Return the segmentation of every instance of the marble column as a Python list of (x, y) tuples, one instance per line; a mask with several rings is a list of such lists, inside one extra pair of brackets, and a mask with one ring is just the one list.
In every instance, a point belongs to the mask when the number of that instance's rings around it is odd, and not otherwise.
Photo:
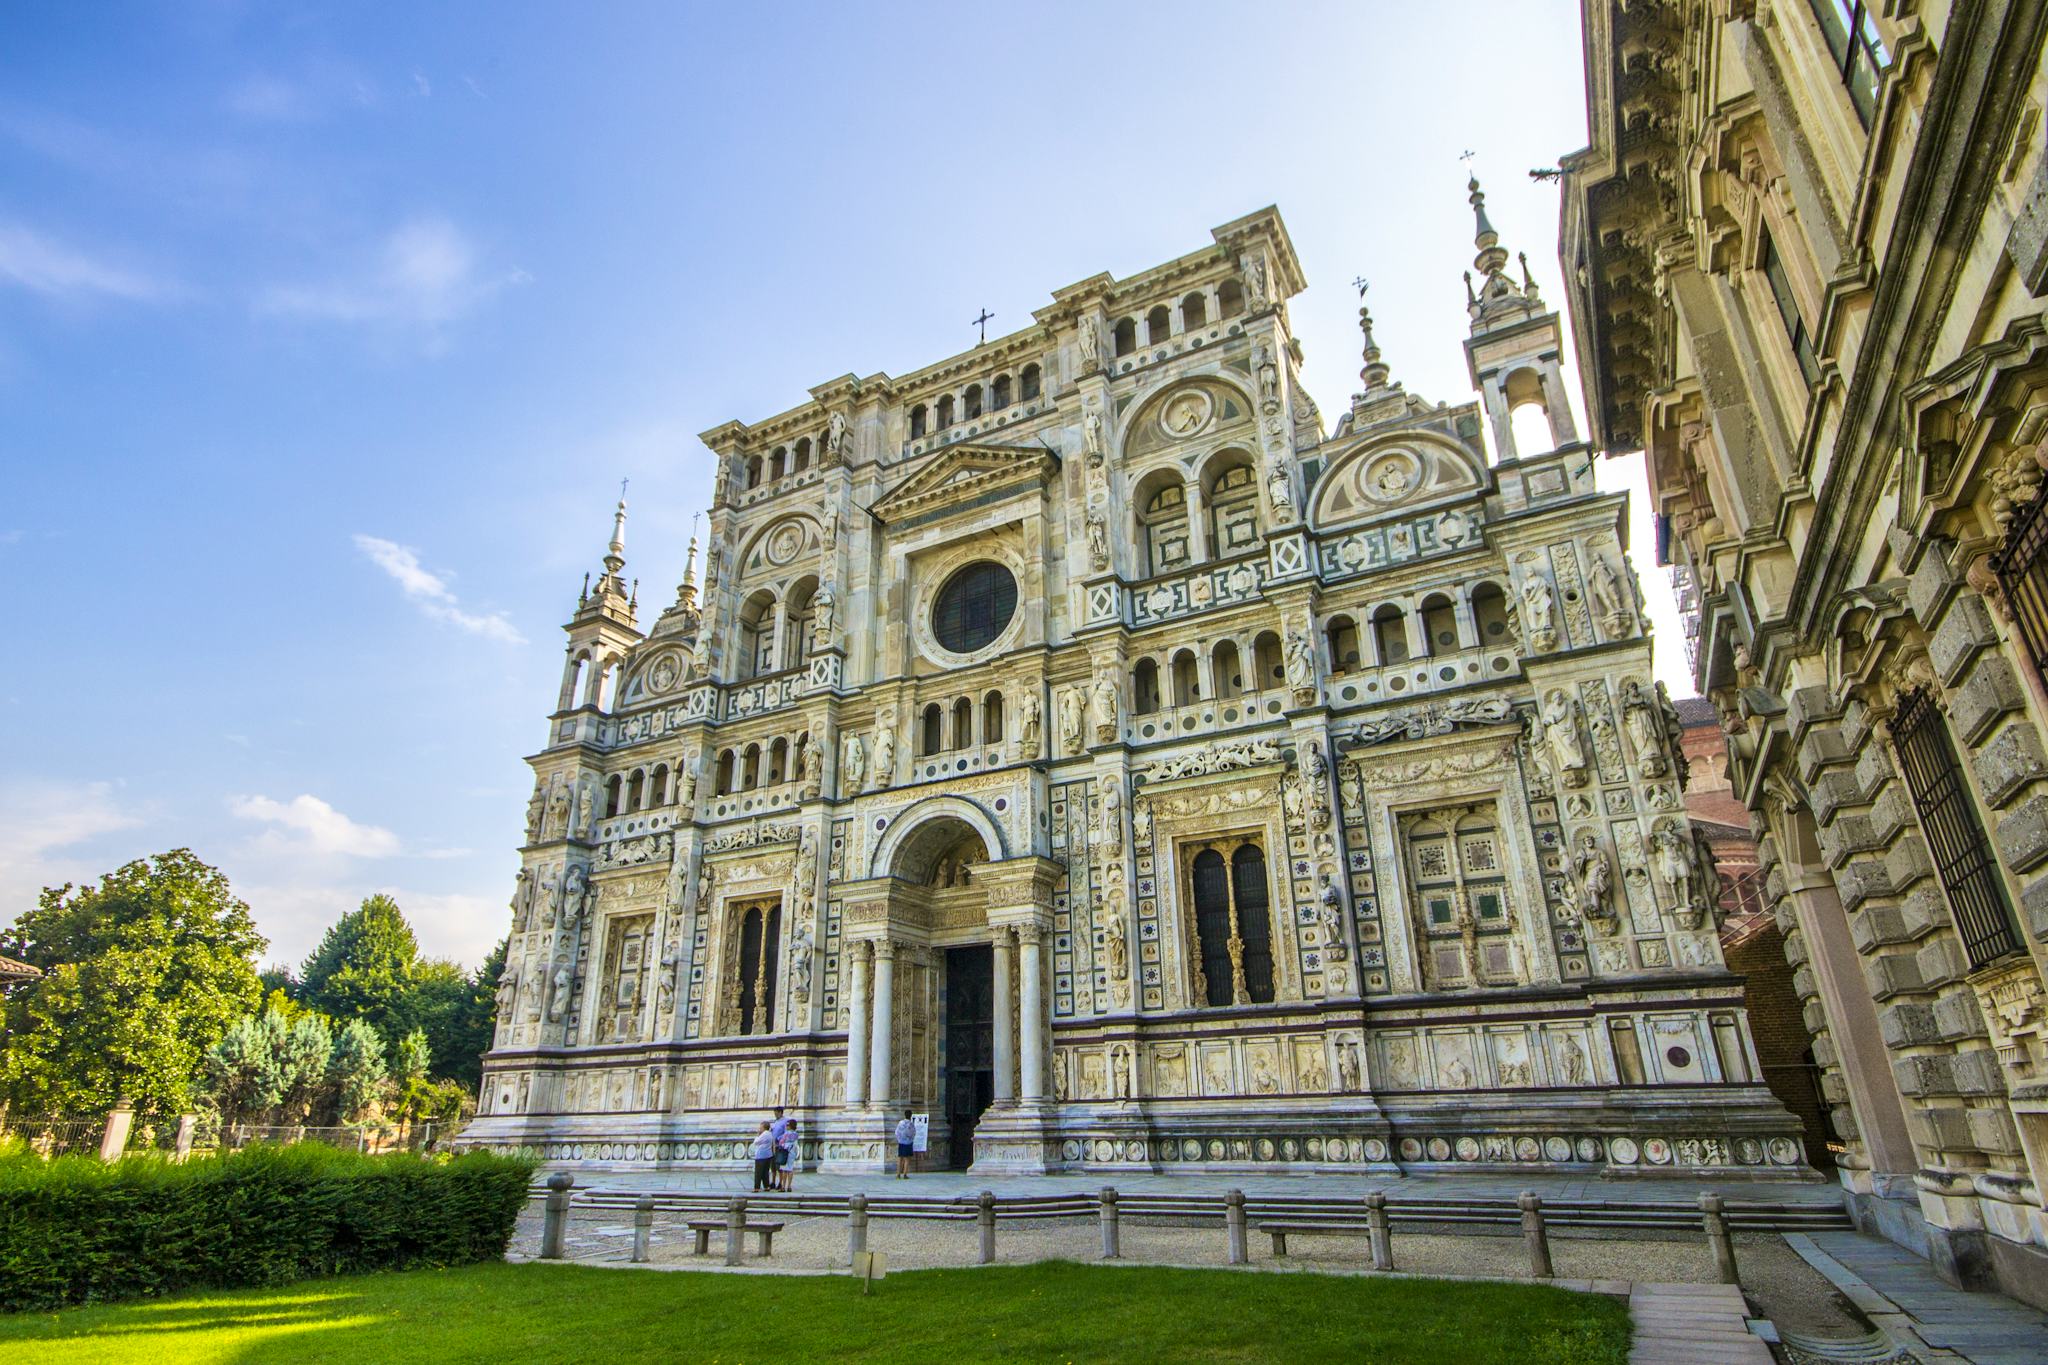
[(1027, 1104), (1042, 1101), (1045, 1066), (1045, 1021), (1043, 1017), (1040, 929), (1036, 924), (1018, 927), (1019, 949), (1021, 1044), (1021, 1100)]
[(866, 1101), (867, 1086), (869, 1024), (867, 1000), (869, 946), (862, 941), (850, 945), (850, 981), (846, 1003), (848, 1022), (848, 1053), (844, 1091), (846, 1105), (858, 1108)]
[(998, 927), (993, 942), (993, 1102), (1000, 1104), (1012, 1102), (1015, 1097), (1013, 1024), (1012, 1019), (1014, 942), (1008, 927)]
[(870, 1104), (886, 1109), (891, 1101), (893, 992), (895, 944), (887, 939), (875, 942), (874, 983), (870, 1057), (872, 1066), (869, 1090)]

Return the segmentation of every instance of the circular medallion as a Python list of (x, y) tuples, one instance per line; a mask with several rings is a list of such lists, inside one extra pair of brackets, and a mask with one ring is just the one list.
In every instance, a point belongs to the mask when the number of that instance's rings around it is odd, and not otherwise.
[(1367, 467), (1363, 481), (1363, 490), (1367, 497), (1382, 503), (1398, 502), (1413, 493), (1421, 480), (1421, 464), (1414, 454), (1405, 450), (1393, 450), (1375, 457)]
[(1268, 1138), (1260, 1138), (1257, 1142), (1256, 1148), (1259, 1159), (1268, 1161), (1272, 1160), (1275, 1153), (1274, 1143)]
[(1300, 1153), (1299, 1145), (1295, 1139), (1287, 1138), (1282, 1141), (1281, 1148), (1281, 1154), (1283, 1159), (1291, 1161), (1297, 1158)]
[(1541, 1147), (1536, 1138), (1525, 1136), (1517, 1139), (1514, 1146), (1516, 1160), (1523, 1162), (1535, 1162), (1541, 1154)]
[(1223, 1158), (1225, 1150), (1223, 1141), (1219, 1139), (1211, 1139), (1208, 1144), (1207, 1153), (1210, 1160), (1219, 1160)]
[(1381, 1162), (1386, 1160), (1388, 1155), (1388, 1148), (1382, 1140), (1375, 1138), (1365, 1140), (1364, 1149), (1364, 1156), (1366, 1160), (1373, 1162)]
[(1743, 1138), (1735, 1145), (1738, 1162), (1752, 1165), (1761, 1163), (1763, 1159), (1763, 1150), (1761, 1144), (1753, 1138)]
[(1800, 1152), (1797, 1145), (1791, 1138), (1779, 1137), (1770, 1140), (1768, 1146), (1771, 1159), (1774, 1163), (1785, 1165), (1796, 1164)]
[(1079, 1161), (1081, 1154), (1081, 1145), (1078, 1141), (1070, 1139), (1062, 1143), (1061, 1151), (1062, 1157), (1065, 1161), (1072, 1162)]
[(1601, 1145), (1598, 1140), (1590, 1137), (1583, 1137), (1577, 1141), (1576, 1148), (1578, 1159), (1584, 1162), (1594, 1162), (1599, 1160), (1601, 1156)]
[(1411, 1138), (1402, 1138), (1399, 1143), (1399, 1151), (1401, 1159), (1405, 1161), (1416, 1161), (1420, 1159), (1423, 1151), (1421, 1143), (1417, 1139)]
[(1643, 1156), (1652, 1163), (1660, 1165), (1669, 1163), (1672, 1154), (1670, 1145), (1666, 1140), (1659, 1138), (1645, 1139), (1642, 1145)]
[(655, 661), (648, 674), (648, 685), (651, 691), (659, 693), (668, 691), (672, 688), (680, 675), (680, 664), (674, 654), (664, 654)]
[(1189, 389), (1174, 396), (1162, 408), (1160, 421), (1168, 437), (1185, 438), (1197, 435), (1209, 425), (1213, 416), (1213, 403), (1208, 394), (1200, 389)]
[(804, 530), (800, 523), (790, 520), (782, 523), (768, 534), (765, 549), (770, 563), (780, 566), (791, 562), (803, 549), (805, 538)]
[(1480, 1156), (1480, 1143), (1474, 1138), (1467, 1136), (1456, 1140), (1456, 1153), (1459, 1159), (1465, 1161), (1474, 1161)]
[(1443, 1161), (1448, 1159), (1450, 1155), (1450, 1144), (1442, 1138), (1433, 1138), (1428, 1141), (1427, 1150), (1430, 1159), (1434, 1161)]
[(1544, 1154), (1547, 1160), (1554, 1162), (1564, 1162), (1569, 1160), (1572, 1154), (1572, 1145), (1562, 1136), (1552, 1136), (1544, 1140)]
[(1682, 1069), (1691, 1066), (1692, 1058), (1689, 1050), (1682, 1046), (1674, 1045), (1668, 1048), (1665, 1055), (1667, 1060), (1673, 1067)]
[(1634, 1165), (1638, 1158), (1638, 1147), (1634, 1140), (1626, 1137), (1619, 1137), (1609, 1142), (1609, 1155), (1615, 1163), (1623, 1165)]

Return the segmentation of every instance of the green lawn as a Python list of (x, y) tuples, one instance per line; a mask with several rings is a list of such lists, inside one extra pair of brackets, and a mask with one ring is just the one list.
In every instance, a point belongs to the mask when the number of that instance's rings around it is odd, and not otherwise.
[(494, 1365), (682, 1360), (816, 1365), (836, 1361), (1283, 1361), (1549, 1365), (1621, 1365), (1627, 1355), (1630, 1323), (1621, 1301), (1540, 1286), (1135, 1267), (1054, 1264), (906, 1273), (883, 1279), (866, 1300), (850, 1278), (635, 1271), (503, 1263), (303, 1282), (278, 1289), (207, 1292), (108, 1306), (0, 1318), (0, 1365), (135, 1361), (368, 1365), (385, 1361), (490, 1362)]

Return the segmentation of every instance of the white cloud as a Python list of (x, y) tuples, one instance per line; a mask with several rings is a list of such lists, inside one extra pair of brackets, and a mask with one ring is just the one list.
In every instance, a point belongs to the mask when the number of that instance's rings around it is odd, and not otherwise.
[(523, 637), (502, 613), (477, 614), (463, 609), (443, 578), (423, 568), (414, 550), (385, 539), (358, 533), (353, 538), (356, 547), (399, 585), (404, 593), (428, 616), (454, 625), (467, 632), (514, 644), (526, 643)]
[(432, 87), (427, 77), (420, 71), (416, 69), (411, 73), (417, 95), (424, 97), (432, 97)]
[(108, 834), (130, 829), (145, 822), (143, 813), (124, 800), (114, 783), (12, 778), (0, 785), (0, 923), (8, 922), (33, 905), (42, 887), (96, 878), (105, 869), (77, 848)]
[(529, 278), (522, 270), (487, 272), (474, 245), (455, 223), (439, 216), (425, 216), (403, 223), (382, 242), (372, 262), (346, 278), (319, 283), (275, 286), (264, 291), (255, 303), (260, 313), (322, 322), (391, 325), (437, 329), (456, 320), (507, 286), (525, 283)]
[(0, 285), (11, 285), (50, 297), (96, 295), (136, 302), (160, 301), (179, 292), (170, 284), (93, 257), (15, 224), (0, 223)]
[(262, 795), (231, 797), (228, 809), (237, 817), (273, 826), (257, 842), (281, 848), (295, 848), (309, 853), (374, 858), (393, 856), (401, 850), (398, 836), (385, 828), (358, 823), (323, 800), (309, 794), (301, 794), (284, 803)]

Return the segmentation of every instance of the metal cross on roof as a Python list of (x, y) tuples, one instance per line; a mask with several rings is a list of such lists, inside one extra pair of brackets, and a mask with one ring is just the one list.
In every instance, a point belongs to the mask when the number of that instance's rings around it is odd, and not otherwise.
[(981, 311), (979, 317), (973, 320), (980, 329), (980, 335), (978, 344), (984, 344), (986, 339), (986, 324), (994, 315), (984, 307)]

